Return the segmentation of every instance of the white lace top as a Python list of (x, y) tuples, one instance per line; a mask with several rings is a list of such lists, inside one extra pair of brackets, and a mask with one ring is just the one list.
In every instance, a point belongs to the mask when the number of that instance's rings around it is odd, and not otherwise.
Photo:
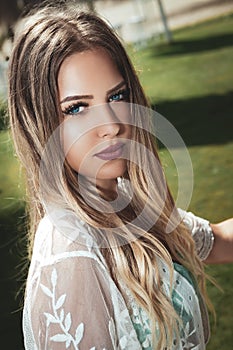
[[(147, 316), (146, 312), (139, 307), (126, 287), (124, 297), (116, 286), (111, 277), (102, 255), (98, 249), (93, 249), (87, 225), (80, 221), (75, 223), (76, 227), (75, 237), (80, 236), (79, 243), (61, 234), (46, 215), (41, 221), (36, 234), (33, 253), (27, 282), (26, 295), (23, 314), (23, 329), (25, 346), (25, 350), (52, 350), (56, 349), (103, 350), (118, 349), (137, 350), (141, 349), (152, 350), (150, 321)], [(209, 337), (208, 318), (202, 300), (196, 291), (188, 271), (174, 262), (174, 281), (172, 297), (173, 305), (183, 321), (184, 326), (180, 333), (179, 344), (174, 337), (174, 348), (181, 349), (190, 349), (203, 350)], [(212, 247), (213, 241), (211, 231), (207, 221), (180, 210), (185, 222), (189, 227), (197, 245), (197, 249), (202, 259), (207, 257)], [(164, 290), (169, 296), (169, 273), (162, 261), (158, 261), (163, 280)], [(60, 221), (67, 225), (66, 213), (61, 212)], [(82, 240), (89, 244), (81, 244)]]

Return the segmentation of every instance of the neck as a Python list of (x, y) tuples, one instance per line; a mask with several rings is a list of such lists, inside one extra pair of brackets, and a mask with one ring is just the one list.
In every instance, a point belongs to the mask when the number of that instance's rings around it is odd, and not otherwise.
[(98, 182), (96, 184), (97, 189), (99, 190), (100, 194), (104, 199), (108, 201), (112, 201), (116, 199), (118, 197), (117, 184), (117, 180), (115, 179), (113, 180), (109, 180)]
[(98, 191), (100, 196), (104, 199), (108, 201), (112, 201), (114, 200), (118, 197), (117, 184), (117, 179), (112, 179), (102, 180), (96, 179), (96, 183), (92, 178), (89, 178), (89, 179), (96, 187)]

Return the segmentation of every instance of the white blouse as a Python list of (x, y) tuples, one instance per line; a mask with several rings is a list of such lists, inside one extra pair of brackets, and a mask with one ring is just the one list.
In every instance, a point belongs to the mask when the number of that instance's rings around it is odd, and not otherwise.
[[(88, 226), (80, 220), (73, 223), (72, 228), (67, 226), (70, 222), (69, 213), (60, 211), (59, 225), (66, 226), (66, 230), (74, 230), (72, 234), (75, 239), (71, 239), (60, 232), (46, 215), (42, 220), (36, 233), (32, 258), (27, 281), (25, 301), (23, 315), (23, 329), (25, 346), (25, 350), (57, 350), (61, 349), (98, 350), (143, 350), (141, 349), (152, 350), (150, 321), (145, 311), (136, 303), (129, 290), (121, 284), (125, 294), (123, 296), (112, 279), (100, 250), (93, 248), (92, 239), (88, 231)], [(183, 327), (180, 331), (180, 337), (179, 342), (174, 338), (173, 342), (176, 349), (190, 349), (203, 350), (209, 337), (208, 318), (205, 307), (188, 271), (178, 264), (174, 263), (174, 279), (171, 297), (170, 292), (169, 272), (163, 261), (158, 261), (159, 268), (162, 276), (164, 291), (172, 300), (174, 307), (183, 321)], [(203, 260), (207, 257), (213, 245), (213, 236), (207, 221), (179, 209), (180, 214), (191, 232), (196, 243), (198, 253)]]

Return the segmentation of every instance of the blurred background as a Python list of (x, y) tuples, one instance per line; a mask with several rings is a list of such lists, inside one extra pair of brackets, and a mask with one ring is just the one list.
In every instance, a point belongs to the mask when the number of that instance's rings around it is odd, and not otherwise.
[[(217, 222), (233, 216), (233, 159), (233, 0), (122, 0), (88, 1), (73, 1), (72, 5), (91, 9), (103, 16), (116, 30), (123, 41), (134, 63), (152, 106), (172, 123), (180, 133), (188, 148), (192, 161), (194, 173), (194, 188), (189, 210), (213, 222)], [(5, 3), (1, 0), (0, 5), (0, 261), (1, 270), (0, 279), (0, 326), (1, 345), (10, 350), (23, 349), (21, 326), (21, 316), (23, 297), (23, 286), (25, 282), (28, 265), (26, 255), (25, 218), (25, 196), (22, 173), (13, 149), (8, 125), (7, 108), (7, 69), (15, 27), (21, 12), (43, 1), (9, 0)], [(218, 266), (209, 266), (206, 271), (214, 276), (224, 292), (208, 284), (209, 293), (216, 309), (217, 321), (215, 327), (211, 317), (212, 337), (207, 350), (232, 350), (233, 338), (232, 328), (233, 322), (233, 278), (233, 264)], [(161, 147), (160, 154), (172, 192), (176, 197), (177, 185), (177, 175), (175, 166), (167, 150)]]

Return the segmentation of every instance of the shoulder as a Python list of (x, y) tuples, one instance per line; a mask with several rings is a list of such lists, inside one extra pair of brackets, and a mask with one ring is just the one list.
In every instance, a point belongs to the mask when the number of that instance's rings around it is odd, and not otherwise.
[[(27, 291), (32, 290), (42, 279), (49, 280), (53, 271), (66, 285), (70, 279), (73, 280), (79, 281), (81, 284), (88, 280), (92, 284), (96, 277), (102, 278), (108, 281), (110, 277), (108, 269), (104, 258), (97, 249), (92, 248), (86, 244), (83, 244), (67, 236), (68, 232), (63, 233), (62, 228), (59, 230), (49, 216), (45, 215), (41, 220), (38, 226), (36, 233), (30, 266), (27, 281)], [(77, 230), (73, 226), (71, 230)], [(80, 232), (79, 227), (77, 232)]]
[(51, 235), (54, 229), (54, 226), (51, 220), (48, 215), (46, 215), (40, 220), (35, 233), (35, 241), (34, 246), (40, 244), (51, 232)]
[(103, 259), (102, 255), (97, 247), (95, 247), (94, 241), (88, 229), (88, 226), (83, 221), (78, 219), (76, 215), (72, 215), (64, 211), (60, 212), (55, 215), (45, 215), (41, 220), (36, 231), (32, 255), (32, 259), (38, 261), (40, 266), (50, 264), (69, 258), (80, 258), (84, 257), (90, 259), (103, 263)]

